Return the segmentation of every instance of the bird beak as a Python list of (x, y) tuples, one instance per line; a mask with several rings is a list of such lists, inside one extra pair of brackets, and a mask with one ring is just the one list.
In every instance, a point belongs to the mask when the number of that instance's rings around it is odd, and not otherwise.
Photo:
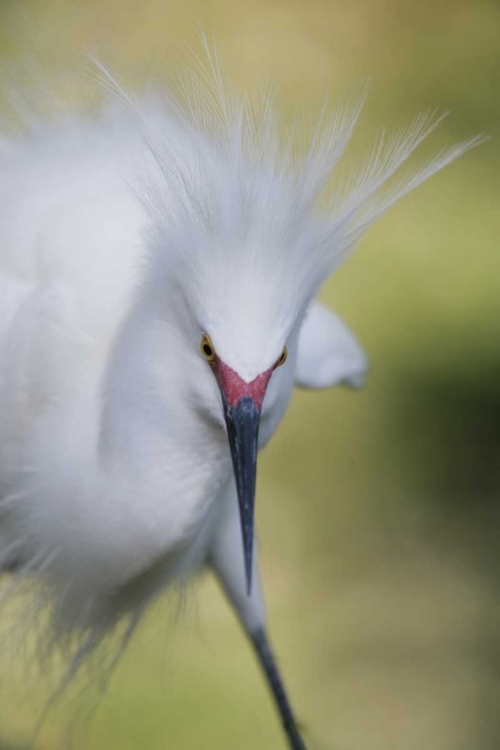
[(254, 525), (254, 514), (259, 425), (260, 421), (260, 409), (252, 398), (248, 395), (241, 397), (234, 406), (230, 405), (222, 392), (223, 404), (239, 504), (247, 594), (251, 593)]
[(254, 526), (254, 514), (259, 427), (262, 407), (268, 384), (275, 366), (265, 371), (250, 381), (245, 381), (232, 369), (217, 357), (212, 366), (221, 393), (223, 408), (233, 466), (239, 505), (247, 595), (251, 594)]

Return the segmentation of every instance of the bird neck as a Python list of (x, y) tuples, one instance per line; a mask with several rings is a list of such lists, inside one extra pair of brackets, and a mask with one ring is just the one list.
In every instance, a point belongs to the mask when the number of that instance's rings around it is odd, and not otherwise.
[(153, 534), (157, 534), (160, 554), (173, 545), (187, 543), (198, 534), (231, 471), (230, 458), (223, 431), (202, 418), (186, 391), (187, 386), (179, 365), (180, 356), (172, 357), (172, 341), (180, 338), (172, 327), (175, 321), (164, 318), (156, 319), (139, 304), (128, 316), (117, 336), (103, 382), (103, 402), (98, 446), (101, 471), (126, 478), (128, 503), (130, 515), (137, 513), (136, 523), (142, 524), (144, 512), (156, 520)]

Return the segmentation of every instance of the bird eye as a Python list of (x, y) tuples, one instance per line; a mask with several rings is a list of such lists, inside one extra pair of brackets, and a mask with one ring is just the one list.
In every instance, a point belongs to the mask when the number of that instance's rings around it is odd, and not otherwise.
[(215, 351), (212, 343), (210, 337), (206, 334), (204, 334), (201, 340), (200, 346), (200, 350), (204, 358), (209, 362), (213, 362), (215, 359)]
[(287, 348), (285, 345), (280, 356), (275, 366), (278, 367), (282, 366), (285, 362), (287, 358)]

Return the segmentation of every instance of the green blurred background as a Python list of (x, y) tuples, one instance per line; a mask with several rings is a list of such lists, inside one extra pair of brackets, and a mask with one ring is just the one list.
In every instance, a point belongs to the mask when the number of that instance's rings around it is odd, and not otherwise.
[[(26, 52), (36, 56), (62, 86), (69, 70), (84, 89), (90, 85), (78, 68), (87, 46), (116, 68), (125, 80), (140, 84), (150, 77), (166, 78), (185, 58), (187, 44), (199, 51), (198, 25), (215, 36), (223, 65), (236, 87), (253, 90), (271, 80), (285, 118), (296, 107), (316, 113), (324, 100), (369, 77), (373, 89), (360, 126), (360, 143), (384, 125), (396, 127), (427, 106), (453, 110), (433, 142), (438, 147), (484, 131), (493, 137), (412, 194), (383, 218), (325, 288), (322, 297), (346, 318), (365, 346), (373, 364), (366, 391), (297, 392), (282, 429), (261, 458), (257, 509), (262, 565), (273, 640), (312, 750), (497, 750), (500, 746), (500, 458), (500, 264), (499, 237), (500, 73), (500, 4), (495, 0), (147, 0), (55, 0), (20, 2), (1, 0), (0, 7), (0, 63), (5, 71)], [(140, 629), (101, 698), (96, 691), (74, 693), (50, 717), (35, 744), (38, 750), (60, 747), (67, 738), (90, 750), (147, 748), (261, 750), (285, 748), (280, 728), (245, 638), (213, 581), (207, 577), (189, 593), (186, 609), (174, 626), (166, 603), (160, 604)], [(3, 655), (1, 663), (0, 749), (15, 750), (27, 740), (45, 698), (43, 678), (34, 681), (20, 654), (11, 659)], [(65, 91), (77, 102), (81, 96), (78, 83)]]

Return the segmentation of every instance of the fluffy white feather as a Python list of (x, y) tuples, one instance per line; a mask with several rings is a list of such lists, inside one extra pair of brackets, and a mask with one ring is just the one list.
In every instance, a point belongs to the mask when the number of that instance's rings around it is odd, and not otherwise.
[(339, 316), (318, 303), (314, 303), (308, 312), (301, 327), (295, 376), (295, 381), (298, 386), (309, 389), (321, 389), (339, 385), (345, 385), (355, 388), (363, 387), (369, 366), (367, 357), (363, 349), (344, 321)]

